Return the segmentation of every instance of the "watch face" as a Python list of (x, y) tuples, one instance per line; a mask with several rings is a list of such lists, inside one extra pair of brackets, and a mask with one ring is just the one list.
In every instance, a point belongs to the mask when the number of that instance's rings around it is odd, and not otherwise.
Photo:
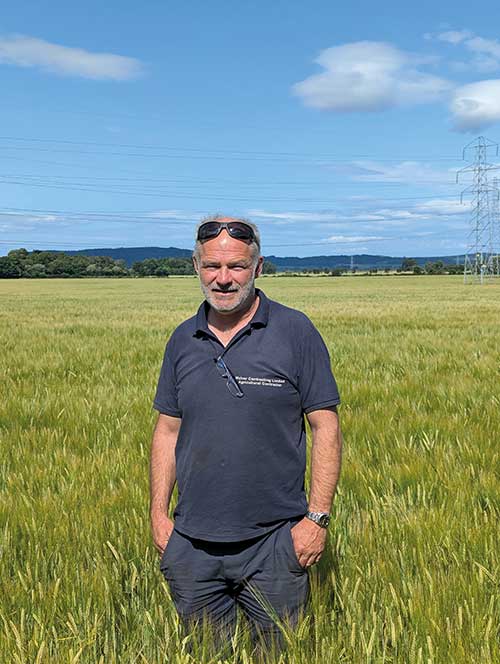
[(330, 520), (330, 516), (328, 515), (321, 515), (318, 520), (318, 524), (321, 526), (325, 528), (328, 527)]

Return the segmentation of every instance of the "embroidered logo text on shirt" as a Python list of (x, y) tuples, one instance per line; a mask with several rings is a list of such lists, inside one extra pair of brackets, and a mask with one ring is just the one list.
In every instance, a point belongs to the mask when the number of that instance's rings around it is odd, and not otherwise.
[(256, 377), (242, 376), (236, 376), (238, 383), (244, 385), (251, 385), (271, 387), (276, 387), (281, 388), (285, 382), (285, 379), (273, 378)]

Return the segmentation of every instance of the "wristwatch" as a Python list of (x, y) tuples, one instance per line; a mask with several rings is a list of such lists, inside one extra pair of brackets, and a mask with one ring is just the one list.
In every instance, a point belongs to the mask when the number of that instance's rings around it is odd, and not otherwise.
[(312, 512), (308, 511), (305, 516), (314, 522), (318, 525), (323, 528), (328, 528), (329, 523), (331, 518), (329, 513), (319, 512)]

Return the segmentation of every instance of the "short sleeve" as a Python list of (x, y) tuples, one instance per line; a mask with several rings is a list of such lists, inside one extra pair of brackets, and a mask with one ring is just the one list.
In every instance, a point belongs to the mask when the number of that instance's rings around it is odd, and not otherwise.
[(182, 414), (178, 404), (176, 379), (175, 372), (174, 344), (171, 338), (166, 346), (155, 397), (153, 405), (155, 409), (161, 413), (175, 417), (181, 417)]
[(332, 372), (328, 350), (319, 332), (307, 318), (302, 334), (301, 353), (299, 368), (298, 384), (303, 412), (307, 413), (340, 404), (340, 398), (337, 384)]

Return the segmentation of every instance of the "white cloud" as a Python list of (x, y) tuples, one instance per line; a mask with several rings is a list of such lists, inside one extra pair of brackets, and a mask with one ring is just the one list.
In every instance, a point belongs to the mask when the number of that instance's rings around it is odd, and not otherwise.
[(464, 44), (467, 49), (475, 54), (471, 64), (474, 69), (481, 72), (492, 72), (500, 69), (500, 43), (496, 40), (491, 40), (480, 37), (474, 37), (465, 41)]
[(437, 170), (431, 165), (424, 162), (408, 161), (392, 164), (382, 163), (374, 161), (364, 160), (352, 161), (352, 166), (358, 169), (357, 174), (351, 175), (353, 179), (358, 181), (373, 182), (387, 182), (417, 184), (426, 183), (447, 184), (454, 180), (454, 171), (452, 176), (447, 170)]
[(459, 200), (433, 199), (413, 205), (406, 209), (386, 208), (373, 210), (366, 214), (359, 213), (356, 217), (351, 217), (352, 220), (358, 219), (377, 222), (377, 228), (401, 225), (414, 221), (433, 221), (439, 218), (440, 222), (445, 221), (450, 217), (470, 212), (470, 207), (467, 203), (462, 204)]
[(53, 73), (99, 80), (128, 80), (140, 76), (143, 70), (142, 65), (137, 59), (109, 53), (93, 53), (83, 49), (64, 46), (33, 37), (20, 35), (0, 37), (0, 64), (14, 65), (24, 67), (36, 67)]
[(406, 222), (404, 221), (418, 220), (426, 217), (424, 215), (413, 210), (385, 208), (387, 209), (380, 209), (374, 212), (375, 216), (376, 214), (380, 220), (389, 221)]
[[(448, 31), (437, 34), (435, 38), (441, 41), (449, 43), (455, 45), (464, 41), (472, 36), (471, 32), (467, 30), (461, 30), (459, 31)], [(427, 38), (433, 38), (433, 35), (426, 35)]]
[(352, 244), (365, 242), (370, 241), (376, 241), (388, 239), (382, 236), (357, 236), (337, 235), (333, 235), (324, 239), (324, 241), (332, 242), (336, 242), (344, 244)]
[(369, 212), (365, 213), (361, 213), (355, 214), (347, 218), (351, 221), (361, 222), (380, 221), (384, 219), (384, 215), (378, 212)]
[(31, 214), (13, 211), (11, 212), (0, 212), (0, 216), (3, 221), (11, 222), (13, 224), (17, 225), (25, 223), (33, 224), (34, 223), (64, 223), (65, 219), (61, 216), (52, 214)]
[(384, 42), (361, 41), (334, 47), (322, 51), (316, 61), (326, 71), (309, 77), (293, 86), (293, 92), (302, 98), (304, 103), (311, 107), (339, 112), (368, 111), (378, 111), (398, 106), (432, 102), (441, 98), (450, 89), (450, 83), (444, 79), (421, 71), (417, 68), (422, 64), (429, 63), (429, 59), (418, 58)]
[(187, 213), (177, 210), (160, 210), (152, 212), (147, 216), (154, 219), (168, 219), (186, 221), (192, 222), (197, 219), (199, 215), (194, 213)]
[(457, 88), (454, 92), (450, 106), (456, 130), (464, 132), (475, 132), (481, 129), (492, 125), (500, 121), (500, 79), (492, 79), (473, 83)]
[[(440, 101), (446, 103), (450, 109), (454, 128), (463, 132), (474, 132), (500, 122), (500, 79), (492, 77), (463, 85), (429, 73), (422, 68), (426, 65), (439, 63), (458, 73), (473, 72), (488, 73), (500, 71), (500, 40), (484, 38), (464, 29), (424, 35), (425, 39), (443, 42), (460, 49), (468, 56), (459, 60), (439, 60), (431, 56), (418, 56), (400, 49), (387, 42), (361, 41), (335, 46), (322, 51), (316, 61), (324, 70), (294, 85), (292, 90), (307, 106), (337, 112), (374, 112), (397, 107)], [(396, 167), (374, 169), (368, 162), (353, 162), (349, 167), (358, 180), (404, 182), (424, 177), (437, 183), (449, 181), (449, 173), (433, 174), (430, 168), (407, 162)]]
[(330, 222), (338, 219), (338, 215), (332, 212), (284, 212), (274, 213), (259, 209), (248, 210), (248, 216), (250, 217), (261, 218), (291, 222), (301, 221), (306, 222)]
[[(20, 231), (22, 232), (31, 231), (35, 233), (58, 232), (71, 226), (72, 222), (61, 216), (49, 214), (36, 214), (12, 212), (0, 212), (1, 230), (13, 233), (17, 235)], [(2, 248), (0, 245), (0, 253)]]
[[(325, 224), (339, 231), (349, 231), (355, 223), (358, 230), (369, 231), (375, 228), (380, 229), (407, 226), (413, 222), (433, 222), (439, 218), (441, 223), (451, 222), (451, 218), (470, 212), (470, 205), (466, 203), (460, 203), (459, 199), (441, 199), (437, 198), (421, 201), (405, 209), (388, 207), (382, 208), (367, 205), (364, 210), (352, 210), (343, 214), (332, 212), (269, 212), (262, 210), (249, 210), (249, 217), (256, 218), (278, 220), (278, 225), (282, 219), (291, 224), (306, 222), (313, 224)], [(336, 237), (346, 238), (351, 236), (341, 235)], [(362, 236), (367, 239), (373, 236)]]
[[(500, 79), (490, 79), (471, 83), (455, 88), (451, 98), (450, 107), (455, 129), (464, 132), (475, 132), (492, 125), (500, 121)], [(442, 33), (436, 38), (455, 44), (459, 44), (473, 54), (472, 60), (465, 62), (452, 63), (456, 69), (462, 71), (473, 70), (484, 73), (490, 73), (500, 70), (500, 42), (495, 39), (489, 39), (474, 35), (470, 31), (465, 30), (455, 33)], [(461, 39), (448, 39), (447, 36), (454, 34), (461, 35)]]
[(484, 53), (500, 60), (500, 43), (496, 40), (491, 40), (480, 37), (473, 37), (473, 38), (466, 40), (465, 44), (468, 49), (475, 52)]
[(488, 39), (475, 35), (469, 30), (443, 32), (435, 35), (427, 35), (427, 38), (436, 40), (448, 43), (454, 46), (460, 45), (473, 54), (473, 58), (468, 61), (457, 61), (449, 63), (450, 67), (458, 72), (463, 72), (472, 70), (484, 73), (496, 71), (500, 68), (500, 42), (493, 39)]
[(456, 215), (463, 214), (470, 211), (470, 206), (457, 200), (453, 200), (433, 199), (415, 206), (416, 210), (429, 214), (438, 215)]

